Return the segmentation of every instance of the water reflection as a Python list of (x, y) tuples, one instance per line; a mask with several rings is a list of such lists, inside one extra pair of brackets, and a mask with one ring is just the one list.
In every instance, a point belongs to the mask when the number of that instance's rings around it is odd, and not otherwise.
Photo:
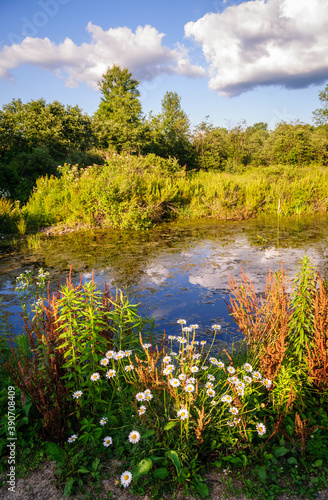
[(214, 321), (223, 325), (221, 338), (229, 344), (237, 330), (227, 311), (229, 276), (239, 277), (241, 267), (253, 281), (257, 292), (263, 291), (266, 275), (270, 269), (275, 270), (279, 268), (283, 259), (285, 269), (290, 276), (294, 275), (300, 260), (306, 252), (312, 259), (314, 264), (322, 274), (327, 275), (327, 248), (328, 234), (327, 217), (317, 216), (295, 220), (261, 219), (238, 222), (223, 222), (205, 221), (181, 224), (167, 224), (147, 232), (139, 233), (129, 231), (97, 230), (46, 238), (40, 251), (2, 249), (0, 267), (0, 281), (1, 295), (17, 330), (19, 326), (16, 316), (18, 303), (14, 290), (16, 276), (26, 269), (37, 269), (41, 267), (50, 272), (50, 277), (53, 288), (59, 278), (63, 280), (67, 275), (69, 268), (73, 265), (73, 277), (77, 282), (82, 272), (84, 279), (91, 279), (91, 270), (95, 269), (95, 279), (101, 284), (105, 281), (114, 287), (124, 288), (140, 305), (141, 312), (155, 318), (160, 329), (165, 329), (168, 334), (177, 332), (176, 320), (180, 317), (201, 325), (200, 333), (204, 339), (212, 334), (210, 328)]

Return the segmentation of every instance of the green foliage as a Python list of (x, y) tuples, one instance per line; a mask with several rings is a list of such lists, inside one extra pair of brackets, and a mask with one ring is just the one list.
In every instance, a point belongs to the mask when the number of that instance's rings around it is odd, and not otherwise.
[(328, 124), (328, 84), (327, 84), (324, 90), (320, 91), (319, 94), (319, 99), (323, 107), (321, 108), (316, 109), (313, 113), (313, 118), (316, 125)]

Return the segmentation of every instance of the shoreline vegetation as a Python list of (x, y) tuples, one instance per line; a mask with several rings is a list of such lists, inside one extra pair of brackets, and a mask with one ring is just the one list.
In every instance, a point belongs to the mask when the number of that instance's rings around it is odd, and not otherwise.
[(302, 166), (273, 165), (265, 167), (238, 168), (233, 172), (205, 171), (189, 171), (181, 168), (175, 159), (164, 159), (151, 154), (141, 157), (124, 154), (120, 155), (113, 153), (103, 165), (95, 165), (81, 168), (77, 165), (58, 167), (59, 176), (45, 176), (37, 179), (35, 189), (24, 206), (5, 197), (0, 197), (0, 229), (2, 233), (18, 233), (22, 235), (39, 231), (51, 226), (71, 228), (87, 227), (137, 229), (146, 229), (164, 221), (210, 218), (220, 220), (242, 220), (256, 217), (262, 214), (289, 216), (297, 216), (328, 212), (328, 173), (326, 167), (318, 165)]
[[(3, 484), (14, 491), (18, 471), (28, 472), (50, 458), (56, 462), (55, 473), (64, 496), (82, 495), (86, 488), (92, 488), (92, 498), (101, 498), (101, 482), (110, 479), (120, 490), (161, 499), (173, 494), (206, 498), (211, 496), (211, 477), (224, 478), (228, 495), (238, 482), (239, 492), (251, 498), (274, 499), (287, 494), (299, 499), (314, 499), (328, 484), (328, 284), (312, 266), (309, 257), (304, 257), (294, 278), (290, 282), (283, 269), (267, 276), (266, 288), (262, 297), (256, 294), (251, 280), (243, 272), (239, 280), (231, 278), (229, 310), (244, 336), (246, 345), (230, 354), (224, 349), (214, 356), (211, 350), (220, 333), (221, 325), (212, 324), (212, 342), (198, 340), (198, 324), (187, 325), (185, 319), (177, 320), (177, 334), (166, 337), (155, 330), (155, 325), (149, 318), (140, 316), (137, 307), (120, 290), (114, 298), (107, 288), (99, 289), (93, 280), (74, 284), (70, 277), (51, 294), (47, 285), (48, 274), (41, 269), (37, 273), (25, 272), (18, 276), (16, 290), (20, 300), (24, 326), (22, 334), (13, 338), (5, 317), (1, 313), (1, 421), (0, 444), (3, 460), (0, 465), (0, 472), (6, 477)], [(9, 435), (18, 440), (7, 449)], [(9, 461), (15, 465), (10, 467), (10, 478), (6, 476)]]

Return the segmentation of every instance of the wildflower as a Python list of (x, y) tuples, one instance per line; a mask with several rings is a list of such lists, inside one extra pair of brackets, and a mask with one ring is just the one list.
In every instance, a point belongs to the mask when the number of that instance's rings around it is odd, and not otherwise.
[(102, 424), (102, 426), (106, 424), (108, 420), (108, 419), (107, 417), (103, 417), (100, 421), (101, 422), (99, 422), (101, 426)]
[(68, 438), (68, 443), (72, 443), (73, 442), (77, 439), (77, 435), (74, 434)]
[(215, 404), (216, 406), (218, 402), (213, 400), (212, 399), (211, 403), (214, 407)]
[(125, 356), (125, 352), (121, 350), (117, 352), (115, 356), (116, 360), (119, 360), (124, 358)]
[(103, 445), (107, 447), (113, 443), (112, 437), (108, 437), (108, 436), (104, 438)]
[(262, 382), (264, 386), (268, 389), (271, 387), (272, 383), (272, 381), (268, 379), (263, 379)]
[(130, 357), (132, 355), (132, 351), (131, 350), (127, 350), (126, 352), (125, 350), (125, 355), (126, 357)]
[(223, 473), (224, 475), (228, 475), (231, 471), (229, 467), (225, 469), (223, 469)]
[(170, 352), (171, 356), (176, 356), (179, 354), (175, 352), (171, 352), (171, 354)]
[(175, 368), (176, 367), (172, 364), (168, 364), (166, 367), (170, 372), (171, 373)]
[(234, 427), (235, 426), (235, 422), (230, 420), (228, 422), (227, 420), (227, 425), (231, 427)]
[(99, 373), (95, 372), (97, 373), (93, 373), (90, 378), (92, 381), (96, 381), (100, 379), (100, 377)]
[(247, 384), (251, 383), (252, 382), (252, 378), (249, 376), (245, 376), (244, 379)]
[(136, 394), (136, 397), (137, 401), (144, 401), (145, 399), (145, 394), (142, 392), (140, 392)]
[(190, 327), (192, 329), (198, 329), (199, 327), (199, 325), (197, 324), (191, 324)]
[(224, 363), (221, 361), (220, 360), (217, 364), (218, 367), (220, 368), (224, 368)]
[(245, 363), (243, 366), (244, 369), (248, 372), (252, 372), (253, 368), (252, 367), (249, 363)]
[(237, 408), (235, 407), (230, 407), (229, 409), (229, 413), (230, 411), (233, 415), (237, 415), (239, 412)]
[(183, 374), (181, 374), (177, 377), (182, 381), (186, 380), (187, 376), (188, 375), (181, 373)]
[(218, 362), (216, 358), (212, 357), (210, 357), (209, 360), (211, 363), (216, 365)]
[(183, 326), (182, 331), (186, 333), (189, 333), (193, 330), (189, 327), (184, 327)]
[(232, 397), (229, 395), (225, 395), (221, 397), (221, 401), (223, 402), (230, 403), (232, 402)]
[(209, 397), (213, 398), (215, 396), (215, 392), (214, 389), (210, 388), (208, 388), (206, 392)]
[(77, 399), (82, 396), (83, 392), (80, 390), (77, 391), (73, 393), (73, 398)]
[(180, 336), (176, 338), (178, 342), (182, 344), (187, 342), (188, 341), (184, 338)]
[(106, 374), (106, 376), (108, 379), (114, 377), (116, 374), (116, 370), (112, 369), (110, 369)]
[(199, 353), (195, 354), (191, 357), (194, 359), (199, 359), (201, 356), (201, 354)]
[(138, 412), (139, 416), (140, 416), (146, 412), (146, 406), (142, 405), (138, 410)]
[(168, 338), (170, 340), (174, 340), (177, 338), (173, 335), (169, 335)]
[(149, 343), (145, 344), (144, 344), (141, 346), (145, 349), (149, 349), (151, 346), (151, 344)]
[(177, 323), (183, 325), (184, 325), (186, 324), (186, 320), (182, 319), (177, 320)]
[(237, 385), (241, 382), (240, 381), (237, 376), (233, 375), (235, 376), (229, 378), (229, 381), (235, 385)]
[(213, 383), (211, 382), (207, 382), (205, 385), (206, 388), (213, 388)]
[(190, 392), (188, 393), (194, 392), (195, 388), (193, 384), (189, 383), (185, 386), (185, 388), (186, 392)]
[(207, 378), (209, 379), (207, 380), (214, 381), (215, 379), (215, 377), (213, 375), (209, 374), (208, 374)]
[(109, 359), (115, 358), (115, 354), (113, 350), (110, 350), (104, 355)]
[(221, 326), (217, 324), (213, 324), (215, 325), (212, 325), (212, 329), (215, 331), (217, 331), (221, 330)]
[(196, 380), (194, 377), (191, 377), (186, 380), (186, 384), (195, 384)]
[(241, 396), (245, 395), (244, 394), (244, 388), (239, 386), (237, 386), (236, 389), (237, 394)]
[(200, 369), (196, 366), (192, 366), (190, 370), (192, 374), (193, 373), (197, 373), (199, 370)]
[(140, 436), (141, 437), (139, 432), (137, 431), (132, 431), (129, 435), (129, 441), (132, 443), (136, 443), (140, 440)]
[(195, 346), (199, 345), (199, 341), (194, 340), (193, 343)]
[(201, 369), (205, 371), (209, 369), (209, 367), (204, 365), (203, 365)]
[(256, 428), (259, 436), (261, 436), (265, 434), (266, 432), (266, 428), (264, 424), (262, 423), (258, 423), (257, 425), (256, 423)]
[(106, 366), (109, 362), (109, 359), (107, 358), (103, 358), (100, 362), (100, 363), (102, 366)]
[(228, 368), (227, 366), (227, 370), (232, 376), (235, 372), (235, 368), (231, 366), (229, 366)]
[(171, 371), (171, 369), (170, 371), (167, 367), (165, 368), (164, 369), (162, 373), (164, 374), (162, 375), (170, 375)]
[(134, 366), (132, 364), (125, 366), (125, 368), (124, 369), (128, 372), (134, 369)]
[(129, 486), (132, 480), (132, 473), (128, 471), (124, 471), (126, 472), (123, 472), (120, 478), (122, 486), (125, 487)]
[(171, 378), (169, 382), (172, 387), (176, 387), (180, 386), (180, 380), (176, 378), (173, 378), (172, 380)]
[(163, 363), (166, 364), (171, 362), (171, 356), (167, 355), (163, 358)]
[(200, 345), (204, 346), (206, 343), (205, 339), (204, 341), (203, 339), (201, 342), (200, 340)]
[(144, 399), (145, 401), (149, 401), (154, 398), (153, 397), (153, 396), (150, 392), (150, 390), (147, 394), (145, 391), (144, 395)]
[(183, 409), (181, 409), (177, 412), (177, 416), (182, 420), (189, 418), (189, 414), (187, 410), (182, 408)]
[(253, 372), (253, 378), (256, 380), (260, 380), (262, 377), (263, 376), (259, 373), (261, 372)]

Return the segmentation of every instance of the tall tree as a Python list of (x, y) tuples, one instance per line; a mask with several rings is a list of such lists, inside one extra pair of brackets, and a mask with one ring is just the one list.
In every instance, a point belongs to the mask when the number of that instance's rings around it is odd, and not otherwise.
[(175, 92), (168, 91), (164, 96), (161, 103), (161, 114), (154, 116), (150, 114), (148, 122), (151, 132), (151, 151), (165, 158), (174, 157), (178, 159), (180, 165), (190, 167), (194, 166), (194, 149), (191, 142), (190, 125), (189, 119), (187, 115), (181, 107), (181, 97)]
[(123, 150), (132, 152), (139, 151), (140, 147), (142, 132), (142, 111), (140, 99), (140, 93), (138, 89), (139, 82), (133, 78), (128, 69), (115, 65), (108, 68), (98, 85), (102, 95), (98, 109), (95, 115), (95, 123), (100, 147), (113, 149), (119, 152)]
[(322, 108), (319, 108), (314, 111), (313, 114), (315, 124), (318, 125), (328, 124), (328, 83), (325, 88), (325, 89), (320, 92), (319, 93), (319, 99), (323, 106)]

